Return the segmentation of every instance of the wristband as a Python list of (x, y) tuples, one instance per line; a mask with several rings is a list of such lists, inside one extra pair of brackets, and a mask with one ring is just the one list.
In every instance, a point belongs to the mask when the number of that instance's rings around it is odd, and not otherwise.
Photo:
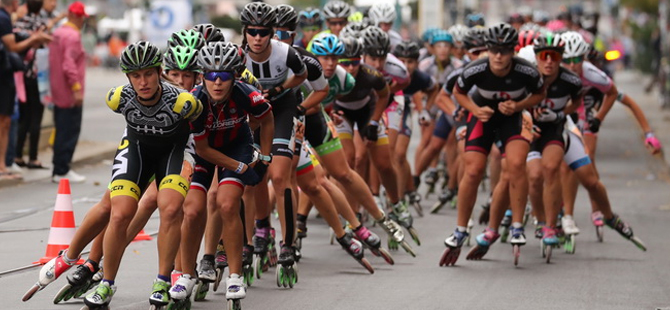
[(645, 137), (646, 139), (651, 138), (656, 136), (654, 134), (653, 131), (650, 131), (646, 133), (645, 132)]
[(379, 124), (377, 121), (371, 120), (370, 119), (369, 124), (373, 126), (377, 126), (378, 128)]
[(242, 173), (242, 169), (244, 168), (244, 163), (240, 162), (239, 162), (238, 166), (235, 171), (235, 173), (240, 174)]

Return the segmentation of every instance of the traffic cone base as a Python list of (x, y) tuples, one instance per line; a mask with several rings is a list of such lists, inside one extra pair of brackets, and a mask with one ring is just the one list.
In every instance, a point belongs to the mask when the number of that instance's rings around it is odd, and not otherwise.
[(148, 241), (153, 239), (151, 236), (145, 233), (144, 229), (142, 229), (136, 236), (132, 241), (134, 242), (139, 241)]
[[(54, 213), (52, 219), (45, 256), (35, 263), (44, 264), (46, 263), (58, 255), (60, 251), (68, 248), (76, 230), (69, 181), (68, 179), (60, 179), (59, 187), (54, 208)], [(77, 264), (82, 264), (84, 260), (80, 260)]]

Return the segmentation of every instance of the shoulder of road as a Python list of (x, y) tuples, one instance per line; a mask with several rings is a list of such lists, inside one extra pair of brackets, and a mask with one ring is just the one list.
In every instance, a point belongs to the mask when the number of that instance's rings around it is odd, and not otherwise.
[[(618, 71), (615, 77), (615, 81), (619, 90), (634, 98), (644, 112), (657, 137), (661, 142), (665, 150), (662, 154), (656, 156), (655, 164), (658, 174), (667, 177), (670, 170), (667, 165), (670, 161), (670, 128), (670, 110), (661, 108), (657, 92), (645, 93), (641, 81), (647, 81), (649, 77), (634, 71)], [(76, 168), (84, 165), (112, 159), (117, 147), (117, 143), (88, 141), (84, 140), (78, 143), (73, 159), (73, 167)], [(23, 178), (19, 180), (0, 180), (0, 187), (9, 187), (51, 178), (51, 169), (28, 169), (24, 168), (21, 173)], [(51, 166), (53, 152), (49, 146), (39, 153), (39, 160), (46, 166)], [(644, 138), (640, 130), (641, 144)]]

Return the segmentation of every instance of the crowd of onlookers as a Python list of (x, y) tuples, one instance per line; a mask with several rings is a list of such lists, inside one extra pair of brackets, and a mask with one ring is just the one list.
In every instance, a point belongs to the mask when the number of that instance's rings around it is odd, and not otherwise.
[[(52, 169), (52, 181), (58, 181), (62, 178), (67, 178), (72, 182), (83, 182), (86, 178), (71, 170), (70, 166), (81, 128), (83, 98), (85, 82), (86, 53), (83, 46), (81, 30), (88, 16), (84, 5), (78, 1), (72, 2), (63, 13), (56, 13), (57, 0), (27, 0), (21, 4), (16, 0), (0, 0), (0, 180), (21, 180), (21, 169)], [(53, 106), (55, 133), (53, 143), (53, 158), (50, 167), (38, 160), (38, 152), (43, 114), (46, 106)]]

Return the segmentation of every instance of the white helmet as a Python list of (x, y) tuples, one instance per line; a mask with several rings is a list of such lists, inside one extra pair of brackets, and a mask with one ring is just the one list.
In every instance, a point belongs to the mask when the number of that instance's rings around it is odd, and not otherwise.
[(448, 30), (448, 31), (451, 35), (454, 42), (462, 42), (464, 38), (467, 34), (469, 30), (469, 28), (464, 25), (460, 24), (458, 24), (451, 26)]
[(569, 31), (561, 34), (561, 38), (565, 43), (565, 48), (563, 54), (563, 58), (568, 58), (586, 55), (589, 52), (590, 48), (589, 44), (585, 41), (583, 37), (580, 33), (573, 31)]
[(368, 17), (373, 21), (374, 25), (378, 25), (380, 23), (393, 23), (397, 17), (395, 8), (392, 4), (388, 3), (377, 3), (372, 6), (368, 12)]
[(534, 65), (537, 65), (537, 63), (533, 45), (527, 45), (519, 50), (517, 54), (517, 56), (523, 59), (528, 61)]

